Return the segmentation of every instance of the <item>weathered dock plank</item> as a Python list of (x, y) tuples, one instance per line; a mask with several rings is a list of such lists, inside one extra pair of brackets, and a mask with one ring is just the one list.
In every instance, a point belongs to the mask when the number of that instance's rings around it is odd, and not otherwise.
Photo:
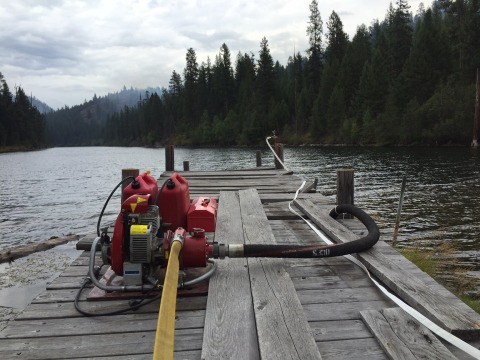
[[(257, 329), (259, 346), (262, 359), (322, 359), (311, 334), (308, 323), (290, 277), (283, 267), (283, 263), (280, 259), (249, 258), (248, 262)], [(249, 190), (239, 191), (241, 213), (245, 243), (272, 244), (276, 242), (263, 209), (256, 189)]]
[[(63, 319), (83, 317), (73, 306), (73, 298), (70, 298), (70, 301), (41, 303), (33, 303), (26, 308), (16, 319), (16, 321), (44, 319), (62, 318)], [(89, 312), (97, 312), (114, 311), (126, 308), (128, 304), (124, 300), (104, 301), (86, 301), (79, 301), (82, 309)], [(206, 310), (207, 296), (194, 296), (196, 297), (180, 298), (177, 299), (177, 311), (198, 310)], [(154, 318), (158, 314), (159, 302), (157, 301), (140, 308), (134, 314), (151, 313)]]
[[(260, 359), (250, 283), (246, 259), (226, 259), (217, 261), (218, 265), (217, 272), (210, 280), (202, 351), (202, 359), (242, 359), (251, 360)], [(221, 192), (219, 204), (215, 240), (227, 244), (244, 243), (238, 192)], [(241, 348), (235, 345), (241, 343)]]
[(391, 308), (380, 311), (361, 311), (362, 317), (381, 345), (390, 359), (425, 359), (452, 360), (456, 358), (427, 328), (418, 322), (404, 311), (398, 308)]
[(316, 342), (335, 341), (354, 339), (372, 338), (372, 335), (362, 320), (358, 319), (354, 320), (342, 320), (310, 322), (312, 333)]
[(362, 360), (387, 360), (388, 358), (381, 347), (379, 345), (375, 338), (363, 338), (361, 339), (347, 339), (339, 341), (331, 341), (319, 342), (318, 346), (324, 360), (345, 360), (349, 359)]
[[(67, 321), (63, 318), (55, 318), (18, 321), (14, 322), (1, 333), (1, 339), (9, 338), (10, 339), (17, 338), (21, 339), (45, 337), (54, 337), (60, 334), (63, 336), (69, 336), (103, 334), (131, 333), (156, 330), (157, 320), (154, 312), (143, 313), (126, 314), (113, 317), (109, 316), (103, 318), (89, 317), (80, 317), (72, 321)], [(189, 311), (177, 311), (176, 316), (176, 329), (194, 329), (203, 328), (205, 317), (205, 310), (193, 310)]]
[[(68, 359), (76, 357), (80, 354), (84, 357), (107, 356), (147, 354), (151, 356), (154, 343), (155, 331), (144, 331), (142, 332), (88, 335), (66, 336), (59, 336), (38, 338), (18, 339), (0, 339), (0, 359), (11, 359), (15, 358), (44, 360), (55, 359)], [(197, 350), (201, 349), (203, 334), (203, 329), (182, 329), (180, 330), (175, 330), (175, 351)]]

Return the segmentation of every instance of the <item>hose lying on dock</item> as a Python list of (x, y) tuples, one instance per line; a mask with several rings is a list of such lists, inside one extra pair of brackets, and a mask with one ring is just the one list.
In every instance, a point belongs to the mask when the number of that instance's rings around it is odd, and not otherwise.
[(165, 360), (174, 358), (174, 341), (176, 310), (177, 293), (179, 270), (179, 255), (183, 245), (183, 238), (174, 238), (170, 252), (168, 265), (167, 267), (164, 286), (164, 290), (160, 305), (155, 340), (153, 356), (153, 360)]
[(362, 210), (352, 205), (345, 204), (339, 205), (330, 211), (330, 217), (337, 218), (341, 213), (346, 213), (354, 216), (362, 222), (368, 231), (367, 235), (359, 239), (349, 242), (340, 244), (304, 246), (302, 245), (267, 245), (245, 244), (244, 247), (243, 257), (267, 257), (290, 258), (317, 258), (341, 256), (353, 253), (358, 253), (369, 249), (377, 243), (380, 235), (379, 228), (371, 217)]

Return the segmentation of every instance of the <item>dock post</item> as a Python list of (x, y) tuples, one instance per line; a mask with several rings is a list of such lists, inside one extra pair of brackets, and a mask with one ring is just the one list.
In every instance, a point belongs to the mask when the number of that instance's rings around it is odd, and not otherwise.
[[(129, 168), (125, 169), (122, 169), (122, 175), (121, 173), (122, 179), (122, 180), (125, 178), (129, 176), (137, 177), (139, 174), (139, 169)], [(131, 180), (130, 180), (122, 183), (122, 193), (123, 195), (123, 190), (133, 181)], [(123, 204), (123, 200), (124, 200), (122, 197), (121, 201)]]
[(183, 161), (183, 170), (185, 171), (189, 171), (189, 161)]
[(275, 168), (278, 169), (284, 169), (283, 165), (280, 163), (283, 162), (284, 162), (284, 157), (283, 144), (281, 143), (275, 143), (274, 148), (274, 150), (278, 157), (281, 161), (278, 161), (277, 157), (274, 158)]
[(165, 166), (166, 166), (165, 170), (168, 171), (174, 171), (174, 145), (166, 145), (165, 148)]
[(261, 152), (262, 151), (258, 150), (256, 152), (256, 165), (257, 167), (261, 167), (262, 165), (262, 161)]
[[(336, 183), (337, 191), (336, 199), (337, 205), (346, 204), (354, 205), (354, 169), (337, 169), (337, 179)], [(344, 218), (349, 219), (353, 218), (350, 214), (345, 214)]]

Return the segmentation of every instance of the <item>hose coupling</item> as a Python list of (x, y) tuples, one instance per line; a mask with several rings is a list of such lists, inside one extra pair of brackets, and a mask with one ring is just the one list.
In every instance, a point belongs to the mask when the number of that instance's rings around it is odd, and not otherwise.
[(242, 244), (230, 244), (229, 243), (228, 248), (226, 255), (231, 258), (245, 257), (244, 256), (244, 245)]
[(186, 234), (186, 230), (180, 227), (175, 231), (175, 232), (172, 240), (170, 246), (173, 245), (174, 242), (177, 241), (181, 243), (181, 247), (183, 248)]

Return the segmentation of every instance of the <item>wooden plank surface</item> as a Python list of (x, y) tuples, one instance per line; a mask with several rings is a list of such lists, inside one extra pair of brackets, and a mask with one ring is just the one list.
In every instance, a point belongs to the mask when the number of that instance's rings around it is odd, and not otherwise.
[(362, 317), (369, 328), (375, 336), (390, 359), (394, 360), (413, 359), (427, 359), (450, 360), (456, 359), (441, 342), (437, 339), (433, 333), (400, 308), (396, 307), (382, 310), (383, 311), (361, 311)]
[[(202, 349), (202, 359), (239, 359), (254, 360), (260, 358), (257, 339), (252, 297), (246, 258), (227, 258), (217, 261), (218, 267), (217, 271), (210, 280)], [(219, 204), (215, 240), (224, 244), (244, 242), (238, 193), (234, 192), (221, 192)]]
[[(74, 336), (80, 334), (109, 334), (129, 332), (156, 331), (157, 319), (155, 312), (143, 313), (127, 314), (113, 317), (109, 316), (103, 318), (85, 317), (79, 317), (72, 321), (66, 321), (62, 318), (16, 321), (9, 325), (1, 334), (1, 338), (24, 338), (53, 337), (62, 334), (62, 336)], [(175, 327), (179, 329), (195, 329), (202, 328), (205, 320), (205, 310), (195, 310), (191, 311), (177, 311)]]
[[(85, 358), (99, 356), (112, 356), (123, 355), (148, 354), (151, 356), (155, 338), (155, 331), (127, 332), (123, 333), (67, 336), (61, 336), (21, 339), (0, 339), (0, 359), (68, 359), (76, 357), (80, 355)], [(175, 331), (175, 351), (197, 350), (201, 349), (203, 334), (203, 329), (184, 329)]]
[[(248, 263), (252, 292), (261, 358), (266, 359), (321, 359), (306, 318), (290, 277), (284, 269), (282, 259), (260, 258), (249, 258)], [(275, 239), (262, 207), (260, 199), (256, 190), (249, 190), (239, 191), (241, 214), (245, 243), (266, 244), (275, 244)]]
[(333, 341), (326, 341), (317, 343), (320, 351), (321, 351), (323, 360), (345, 360), (349, 359), (356, 360), (387, 360), (388, 358), (381, 347), (379, 345), (375, 338), (363, 338), (361, 339), (347, 339), (340, 341), (335, 340)]
[[(73, 318), (83, 317), (74, 307), (72, 302), (74, 298), (70, 298), (70, 302), (65, 301), (61, 302), (35, 303), (28, 306), (16, 319), (16, 321), (44, 319), (52, 319), (61, 318), (67, 321), (76, 322), (73, 319), (69, 320), (66, 319)], [(91, 312), (103, 312), (107, 310), (113, 311), (125, 308), (127, 304), (125, 300), (115, 300), (106, 302), (100, 301), (86, 301), (83, 297), (83, 301), (79, 301), (82, 309)], [(198, 310), (205, 310), (207, 300), (207, 296), (197, 296), (186, 298), (177, 298), (177, 311)], [(135, 311), (135, 314), (148, 313), (155, 315), (158, 313), (159, 303), (160, 302), (156, 301), (141, 308)]]
[[(478, 338), (480, 334), (480, 315), (474, 311), (465, 304), (442, 287), (432, 287), (408, 270), (401, 264), (410, 264), (408, 260), (402, 257), (396, 257), (394, 262), (390, 260), (392, 248), (380, 241), (372, 249), (356, 255), (364, 265), (403, 300), (449, 332), (466, 339)], [(322, 230), (330, 237), (337, 242), (346, 242), (356, 240), (358, 236), (329, 216), (325, 207), (315, 205), (309, 200), (299, 200), (294, 203)]]

